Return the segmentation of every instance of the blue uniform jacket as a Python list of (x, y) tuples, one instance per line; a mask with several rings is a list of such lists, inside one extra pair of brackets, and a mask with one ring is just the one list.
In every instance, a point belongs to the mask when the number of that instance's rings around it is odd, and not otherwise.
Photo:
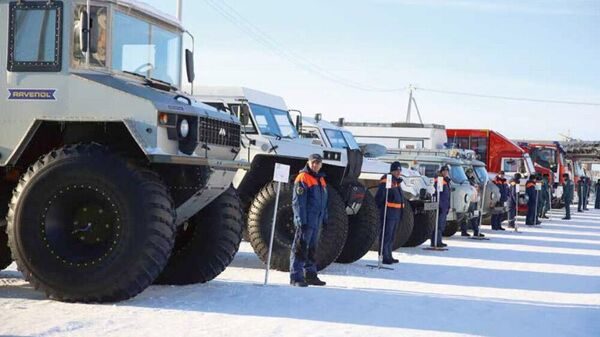
[(535, 190), (536, 183), (533, 181), (528, 181), (526, 185), (526, 193), (528, 197), (528, 203), (531, 204), (535, 204), (536, 202), (536, 188)]
[(566, 180), (564, 184), (563, 201), (568, 204), (571, 204), (573, 200), (574, 194), (574, 185), (572, 180), (568, 179), (569, 180)]
[[(440, 210), (446, 210), (446, 211), (450, 209), (451, 201), (451, 182), (450, 178), (443, 178), (443, 189), (444, 190), (440, 191), (440, 195), (439, 206)], [(436, 194), (437, 192), (437, 182), (439, 177), (435, 178), (435, 182)]]
[(327, 209), (328, 199), (326, 182), (322, 173), (315, 173), (306, 166), (295, 179), (292, 201), (295, 226), (307, 226), (316, 230), (322, 223), (327, 221), (328, 214)]
[(509, 190), (508, 185), (506, 181), (506, 179), (501, 179), (498, 177), (496, 177), (493, 182), (499, 189), (500, 193), (500, 196), (499, 203), (503, 203), (507, 201), (509, 197)]
[[(392, 186), (388, 192), (387, 205), (388, 206), (386, 219), (400, 219), (402, 215), (402, 210), (404, 207), (404, 200), (401, 187), (402, 178), (396, 178), (392, 176)], [(376, 202), (381, 213), (383, 219), (383, 213), (385, 206), (386, 202), (385, 198), (386, 192), (386, 187), (387, 177), (385, 174), (380, 180), (375, 198)]]
[(519, 184), (515, 181), (512, 181), (509, 186), (509, 199), (508, 197), (509, 204), (511, 208), (516, 209), (518, 201), (518, 197), (516, 189), (516, 185)]

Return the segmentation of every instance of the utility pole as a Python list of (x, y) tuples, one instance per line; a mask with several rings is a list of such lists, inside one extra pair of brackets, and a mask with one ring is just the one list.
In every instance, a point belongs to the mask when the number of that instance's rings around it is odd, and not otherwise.
[(415, 99), (413, 96), (413, 90), (415, 90), (415, 86), (414, 88), (412, 84), (408, 86), (409, 94), (409, 98), (407, 112), (406, 119), (406, 123), (411, 123), (411, 109), (413, 104), (414, 104), (420, 124), (423, 124), (422, 118)]
[(183, 0), (176, 0), (176, 8), (177, 18), (181, 23), (182, 19), (183, 5)]

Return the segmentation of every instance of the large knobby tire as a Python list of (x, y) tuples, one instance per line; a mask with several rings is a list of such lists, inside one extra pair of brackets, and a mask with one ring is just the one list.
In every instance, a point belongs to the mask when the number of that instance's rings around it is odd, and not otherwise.
[(30, 167), (22, 177), (13, 195), (7, 218), (9, 243), (18, 267), (28, 281), (51, 298), (64, 301), (97, 302), (110, 302), (128, 299), (141, 292), (154, 281), (166, 264), (174, 242), (174, 215), (173, 204), (166, 187), (154, 172), (129, 164), (99, 144), (68, 146), (52, 151)]
[(377, 239), (381, 230), (381, 222), (378, 209), (374, 198), (370, 193), (366, 193), (359, 211), (356, 215), (349, 216), (349, 227), (348, 236), (342, 252), (335, 262), (342, 263), (351, 263), (360, 259), (366, 254)]
[(402, 247), (415, 247), (420, 245), (430, 239), (432, 234), (435, 229), (436, 221), (436, 211), (424, 211), (415, 215), (415, 223), (411, 234), (409, 240)]
[(450, 237), (452, 236), (459, 230), (461, 221), (463, 221), (464, 220), (460, 219), (456, 221), (447, 221), (446, 226), (443, 232), (443, 236), (446, 237)]
[(405, 202), (405, 206), (402, 213), (402, 220), (398, 223), (395, 234), (393, 246), (393, 250), (396, 250), (403, 246), (409, 239), (413, 230), (415, 218), (414, 217), (414, 212), (409, 202)]
[(178, 285), (207, 282), (215, 278), (230, 264), (238, 250), (242, 235), (242, 211), (237, 193), (234, 188), (229, 188), (209, 205), (178, 228), (174, 247), (167, 265), (155, 283), (162, 284), (173, 284)]
[[(332, 188), (328, 186), (328, 210), (329, 220), (326, 227), (320, 230), (318, 246), (316, 250), (316, 257), (317, 269), (321, 270), (335, 261), (343, 249), (348, 233), (348, 218), (345, 211), (345, 205), (338, 193)], [(277, 187), (276, 183), (269, 183), (258, 192), (250, 207), (248, 218), (248, 230), (252, 247), (260, 259), (266, 263), (268, 256), (268, 252)], [(290, 254), (295, 232), (295, 227), (293, 221), (292, 198), (292, 185), (282, 183), (280, 195), (271, 261), (271, 268), (282, 271), (290, 271)]]
[[(10, 249), (8, 246), (8, 237), (6, 231), (6, 227), (4, 226), (0, 226), (0, 271), (12, 264), (12, 258), (11, 254)], [(0, 223), (2, 223), (1, 220)]]

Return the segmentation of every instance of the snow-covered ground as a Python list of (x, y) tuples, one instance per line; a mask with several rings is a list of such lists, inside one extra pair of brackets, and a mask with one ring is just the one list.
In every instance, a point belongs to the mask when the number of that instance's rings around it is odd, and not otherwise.
[(287, 285), (289, 275), (279, 272), (271, 272), (271, 286), (261, 286), (264, 275), (263, 266), (247, 243), (243, 244), (233, 264), (216, 280), (207, 284), (180, 287), (152, 286), (136, 298), (116, 304), (100, 305), (67, 304), (47, 300), (23, 281), (13, 265), (0, 273), (0, 335), (19, 336), (250, 336), (334, 336), (446, 336), (469, 335), (494, 336), (600, 336), (600, 212), (594, 210), (583, 214), (575, 212), (571, 222), (561, 221), (562, 212), (552, 212), (552, 220), (545, 222), (541, 228), (522, 228), (522, 233), (485, 231), (491, 241), (466, 240), (458, 236), (447, 239), (450, 250), (445, 252), (430, 252), (420, 248), (402, 249), (394, 254), (401, 261), (393, 271), (369, 269), (366, 264), (376, 262), (376, 255), (371, 253), (352, 265), (332, 265), (321, 274), (328, 283), (328, 287), (293, 288)]

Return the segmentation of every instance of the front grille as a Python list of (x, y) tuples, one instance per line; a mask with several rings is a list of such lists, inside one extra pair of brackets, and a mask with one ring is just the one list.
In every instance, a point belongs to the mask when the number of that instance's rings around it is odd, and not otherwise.
[(209, 144), (227, 146), (236, 147), (236, 148), (240, 146), (240, 125), (235, 123), (213, 119), (205, 117), (200, 117), (198, 128), (198, 139), (200, 144)]

